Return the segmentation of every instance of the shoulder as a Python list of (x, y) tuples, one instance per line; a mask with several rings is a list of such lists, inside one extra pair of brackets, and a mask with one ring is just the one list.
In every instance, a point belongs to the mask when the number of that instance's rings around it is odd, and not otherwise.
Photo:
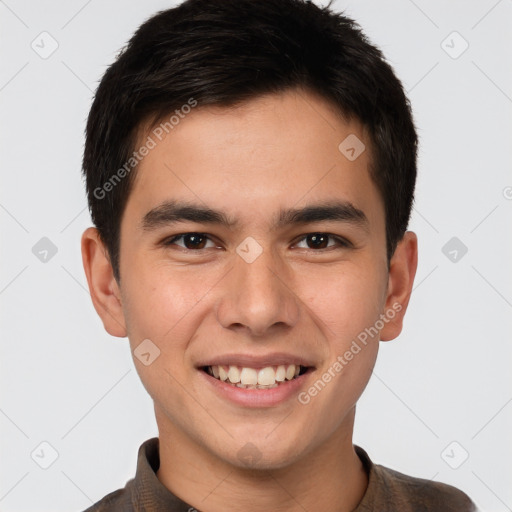
[(154, 472), (153, 466), (158, 467), (159, 463), (158, 452), (158, 438), (151, 438), (142, 443), (139, 448), (137, 458), (137, 466), (135, 478), (130, 479), (126, 482), (125, 487), (111, 492), (85, 510), (84, 512), (127, 512), (140, 509), (144, 509), (141, 505), (151, 501), (156, 479)]
[(130, 489), (129, 491), (130, 482), (128, 482), (126, 487), (112, 492), (103, 497), (102, 499), (85, 510), (84, 512), (124, 512), (134, 510), (132, 503)]
[(477, 512), (475, 505), (467, 495), (459, 489), (447, 484), (409, 476), (377, 464), (376, 469), (380, 474), (383, 481), (387, 484), (398, 499), (406, 500), (409, 505), (413, 506), (412, 510), (432, 510), (438, 512)]
[(462, 491), (450, 485), (407, 475), (381, 465), (373, 464), (364, 450), (356, 446), (356, 451), (361, 459), (369, 474), (369, 483), (367, 491), (357, 511), (362, 512), (368, 510), (372, 510), (376, 507), (379, 511), (422, 512), (432, 511), (439, 512), (478, 512), (477, 508), (470, 498)]
[(139, 448), (135, 478), (128, 481), (124, 487), (107, 495), (83, 512), (124, 512), (147, 511), (161, 511), (188, 512), (194, 509), (176, 496), (159, 481), (156, 473), (160, 466), (159, 451), (159, 439), (155, 437), (144, 442)]

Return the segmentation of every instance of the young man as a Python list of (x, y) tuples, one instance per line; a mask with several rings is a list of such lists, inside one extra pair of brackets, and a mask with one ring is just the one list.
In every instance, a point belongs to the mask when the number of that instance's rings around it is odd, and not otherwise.
[(352, 444), (355, 405), (372, 373), (380, 342), (398, 337), (412, 289), (417, 263), (417, 238), (407, 228), (415, 187), (417, 139), (408, 102), (390, 66), (350, 19), (302, 0), (189, 0), (144, 22), (102, 80), (89, 115), (83, 166), (94, 227), (85, 231), (82, 241), (83, 262), (95, 308), (110, 335), (129, 338), (137, 371), (154, 404), (159, 436), (140, 446), (136, 478), (91, 507), (89, 511), (324, 511), (475, 511), (469, 497), (452, 487), (403, 475), (373, 463), (363, 449)]

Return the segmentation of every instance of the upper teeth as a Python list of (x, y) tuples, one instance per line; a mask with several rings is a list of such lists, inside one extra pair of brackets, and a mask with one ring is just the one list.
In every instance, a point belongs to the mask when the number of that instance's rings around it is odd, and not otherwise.
[(271, 386), (278, 382), (282, 382), (285, 380), (291, 380), (300, 373), (300, 365), (291, 364), (289, 365), (280, 365), (276, 367), (269, 366), (261, 369), (256, 369), (248, 367), (228, 366), (212, 366), (208, 368), (215, 378), (235, 384), (240, 383), (243, 385), (258, 385)]

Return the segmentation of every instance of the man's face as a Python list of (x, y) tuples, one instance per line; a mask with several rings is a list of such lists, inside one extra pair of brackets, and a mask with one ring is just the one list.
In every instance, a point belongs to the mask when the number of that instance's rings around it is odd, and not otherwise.
[[(136, 356), (134, 360), (142, 382), (153, 399), (160, 432), (176, 433), (220, 459), (239, 466), (251, 459), (253, 467), (279, 467), (297, 460), (335, 436), (350, 436), (355, 403), (368, 382), (377, 354), (379, 336), (370, 337), (341, 369), (334, 363), (350, 349), (360, 333), (373, 326), (390, 305), (383, 201), (369, 175), (370, 141), (358, 122), (344, 123), (329, 104), (310, 94), (293, 92), (261, 97), (235, 109), (215, 108), (193, 110), (163, 139), (157, 143), (141, 163), (122, 220), (120, 241), (120, 298), (123, 314), (120, 321), (125, 325), (133, 351), (146, 339), (160, 349), (160, 355), (146, 367)], [(250, 381), (266, 366), (260, 380), (282, 378), (282, 369), (294, 364), (308, 368), (304, 374), (267, 389), (244, 389), (208, 374), (204, 367), (235, 366)], [(195, 217), (196, 221), (176, 216), (166, 202), (217, 211), (236, 224), (228, 225)], [(340, 151), (340, 143), (354, 134), (367, 148), (354, 161), (351, 149)], [(326, 205), (339, 207), (335, 216), (332, 210), (321, 210), (298, 221), (285, 212)], [(331, 379), (309, 394), (310, 388), (330, 370)], [(228, 377), (236, 381), (237, 369)]]

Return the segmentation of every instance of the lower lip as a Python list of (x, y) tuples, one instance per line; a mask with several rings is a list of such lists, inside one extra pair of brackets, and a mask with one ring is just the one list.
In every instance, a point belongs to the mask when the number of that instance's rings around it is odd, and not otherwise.
[(236, 404), (247, 407), (272, 407), (288, 400), (292, 397), (296, 397), (312, 372), (312, 369), (290, 381), (285, 381), (276, 387), (267, 389), (256, 389), (240, 388), (235, 385), (226, 383), (209, 375), (204, 370), (198, 370), (207, 385), (212, 386), (216, 393)]

